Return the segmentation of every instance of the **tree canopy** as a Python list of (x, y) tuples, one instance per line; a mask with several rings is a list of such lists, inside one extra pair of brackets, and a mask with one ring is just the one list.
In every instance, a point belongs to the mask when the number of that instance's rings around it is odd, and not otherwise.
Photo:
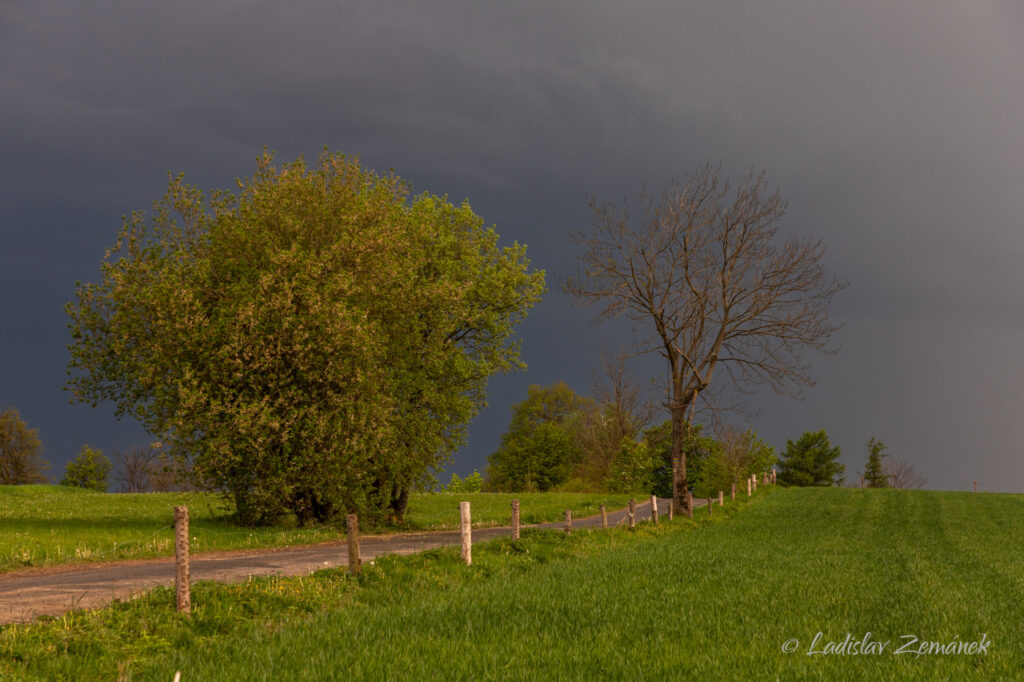
[(881, 441), (871, 437), (866, 445), (868, 456), (864, 471), (864, 479), (870, 487), (877, 488), (886, 488), (891, 487), (885, 466), (885, 461), (889, 456), (885, 444)]
[(14, 485), (38, 483), (46, 483), (48, 479), (45, 473), (49, 466), (42, 457), (42, 445), (38, 435), (38, 429), (29, 429), (15, 408), (6, 408), (0, 414), (0, 485)]
[(103, 452), (84, 444), (77, 457), (67, 464), (65, 475), (59, 484), (66, 486), (79, 487), (104, 492), (108, 488), (109, 476), (113, 465)]
[(549, 386), (529, 385), (527, 398), (512, 407), (512, 419), (497, 451), (490, 455), (487, 470), (487, 482), (490, 489), (508, 491), (546, 491), (566, 481), (582, 458), (582, 450), (575, 435), (579, 424), (591, 408), (591, 401), (577, 394), (563, 381)]
[(118, 239), (101, 264), (102, 280), (78, 285), (77, 300), (68, 305), (72, 338), (68, 387), (78, 402), (113, 401), (119, 416), (135, 416), (175, 457), (187, 462), (197, 481), (230, 494), (243, 521), (266, 522), (287, 511), (301, 520), (328, 518), (337, 508), (402, 515), (410, 489), (427, 481), (464, 440), (466, 425), (484, 403), (487, 380), (493, 374), (523, 367), (512, 331), (544, 290), (543, 271), (530, 271), (524, 245), (498, 246), (498, 235), (464, 203), (458, 206), (430, 193), (412, 197), (409, 186), (398, 177), (370, 172), (354, 158), (325, 151), (312, 169), (301, 159), (278, 167), (266, 152), (252, 177), (237, 181), (237, 190), (205, 193), (175, 176), (149, 218), (139, 211), (126, 218)]
[(797, 441), (787, 440), (786, 448), (781, 456), (778, 477), (780, 484), (792, 486), (830, 486), (840, 484), (843, 479), (844, 465), (838, 461), (841, 451), (838, 446), (832, 447), (824, 429), (816, 432), (805, 432)]

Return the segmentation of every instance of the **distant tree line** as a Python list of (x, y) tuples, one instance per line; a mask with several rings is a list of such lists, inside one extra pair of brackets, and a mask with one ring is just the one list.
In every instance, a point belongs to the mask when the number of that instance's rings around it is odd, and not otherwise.
[[(512, 418), (498, 449), (489, 457), (483, 489), (495, 491), (602, 491), (672, 496), (672, 426), (669, 420), (652, 425), (654, 410), (640, 398), (638, 388), (627, 380), (621, 362), (605, 365), (606, 381), (595, 388), (596, 397), (578, 395), (564, 381), (548, 386), (529, 386), (527, 399), (512, 407)], [(776, 463), (775, 449), (749, 430), (724, 427), (717, 438), (704, 434), (702, 424), (688, 425), (684, 446), (687, 454), (691, 492), (698, 496), (712, 495), (744, 480), (751, 473), (766, 471)]]

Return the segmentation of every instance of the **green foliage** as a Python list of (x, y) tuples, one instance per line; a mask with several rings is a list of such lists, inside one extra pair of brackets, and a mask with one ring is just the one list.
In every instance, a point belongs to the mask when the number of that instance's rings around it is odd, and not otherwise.
[(655, 471), (659, 463), (657, 453), (653, 452), (646, 441), (635, 441), (630, 438), (623, 438), (611, 465), (609, 473), (605, 481), (606, 489), (613, 492), (651, 494), (655, 481)]
[(119, 416), (135, 416), (203, 485), (230, 493), (240, 520), (263, 524), (291, 512), (300, 520), (326, 520), (340, 507), (370, 515), (403, 514), (411, 490), (424, 484), (464, 441), (466, 425), (484, 403), (488, 377), (522, 367), (513, 329), (543, 292), (543, 272), (529, 272), (524, 246), (498, 247), (496, 234), (464, 202), (460, 207), (427, 193), (411, 199), (408, 186), (394, 175), (377, 175), (344, 155), (324, 152), (314, 169), (301, 159), (278, 168), (265, 153), (254, 176), (239, 181), (237, 191), (205, 194), (175, 177), (148, 222), (141, 212), (127, 218), (116, 243), (102, 263), (102, 281), (78, 286), (77, 300), (68, 306), (72, 339), (68, 386), (76, 400), (92, 404), (111, 400)]
[(0, 485), (20, 485), (46, 482), (49, 478), (43, 473), (50, 467), (42, 457), (42, 445), (38, 435), (38, 429), (29, 429), (16, 409), (9, 407), (0, 412)]
[[(652, 493), (662, 497), (672, 498), (672, 436), (671, 419), (644, 432), (644, 440), (654, 460), (653, 483)], [(702, 435), (703, 425), (697, 424), (687, 424), (682, 448), (686, 455), (687, 479), (692, 491), (703, 491), (703, 481), (705, 477), (705, 470), (718, 444), (713, 437)]]
[(829, 486), (842, 484), (844, 465), (838, 461), (841, 452), (838, 446), (832, 448), (825, 430), (814, 432), (805, 432), (797, 441), (787, 440), (787, 446), (781, 457), (778, 479), (781, 484), (791, 486)]
[(530, 385), (527, 399), (513, 406), (511, 422), (502, 439), (498, 450), (488, 458), (487, 485), (490, 489), (501, 491), (546, 491), (568, 480), (574, 468), (582, 460), (582, 451), (575, 435), (577, 425), (590, 404), (588, 400), (579, 396), (562, 381), (547, 387)]
[(886, 488), (890, 487), (890, 482), (884, 468), (883, 460), (889, 456), (885, 444), (881, 441), (871, 437), (866, 445), (868, 453), (868, 457), (864, 472), (864, 478), (870, 487), (875, 488)]
[(59, 485), (83, 488), (104, 492), (108, 486), (112, 463), (100, 450), (94, 449), (87, 445), (83, 445), (79, 455), (67, 464), (65, 474)]
[(759, 474), (770, 469), (777, 461), (774, 447), (761, 439), (752, 428), (741, 432), (734, 429), (726, 429), (720, 440), (716, 441), (702, 470), (700, 478), (694, 486), (695, 494), (700, 497), (716, 496), (719, 491), (728, 492), (733, 484), (738, 485), (751, 474)]
[(453, 493), (472, 493), (481, 492), (483, 485), (483, 478), (479, 472), (475, 470), (472, 474), (463, 479), (453, 472), (449, 484), (444, 488), (442, 492)]

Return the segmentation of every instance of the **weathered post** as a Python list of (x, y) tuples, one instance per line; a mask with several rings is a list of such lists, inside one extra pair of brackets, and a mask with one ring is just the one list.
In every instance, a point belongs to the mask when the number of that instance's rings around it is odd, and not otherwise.
[(671, 499), (669, 500), (668, 509), (668, 517), (670, 521), (674, 519), (674, 505)]
[(176, 608), (179, 613), (190, 614), (191, 601), (190, 594), (189, 537), (189, 515), (187, 506), (176, 506), (174, 510), (175, 532), (175, 566)]
[(747, 491), (748, 497), (750, 497), (752, 493), (751, 482), (750, 478), (748, 478), (747, 481)]
[(600, 509), (602, 520), (602, 528), (607, 530), (608, 526), (607, 510), (605, 505), (600, 505)]
[(636, 501), (634, 498), (630, 498), (629, 502), (628, 517), (628, 528), (632, 530), (635, 526), (635, 513)]
[(977, 492), (977, 482), (975, 478), (974, 483), (974, 492)]
[(718, 499), (720, 507), (724, 506), (724, 491), (719, 490), (719, 494)]
[(572, 524), (572, 514), (571, 509), (565, 509), (564, 526), (564, 530), (566, 535), (571, 534)]
[(348, 550), (348, 563), (351, 575), (359, 575), (361, 571), (361, 562), (359, 546), (359, 527), (357, 514), (348, 514), (346, 517), (346, 527)]
[(753, 491), (756, 492), (757, 488), (757, 481), (756, 474), (754, 474), (753, 476), (752, 474)]
[(713, 501), (711, 497), (708, 497), (707, 499), (708, 517), (712, 516), (713, 510)]
[(513, 540), (520, 540), (520, 501), (517, 499), (513, 499), (511, 503), (512, 509)]
[(460, 502), (461, 540), (461, 553), (462, 559), (467, 566), (471, 565), (472, 561), (471, 556), (471, 525), (470, 504), (468, 501)]
[(731, 485), (731, 499), (735, 501), (736, 495), (736, 484), (734, 481)]
[(686, 494), (688, 513), (688, 517), (691, 518), (693, 517), (693, 499), (692, 494), (688, 489)]
[(651, 495), (651, 520), (656, 526), (659, 522), (659, 518), (658, 501), (656, 495)]

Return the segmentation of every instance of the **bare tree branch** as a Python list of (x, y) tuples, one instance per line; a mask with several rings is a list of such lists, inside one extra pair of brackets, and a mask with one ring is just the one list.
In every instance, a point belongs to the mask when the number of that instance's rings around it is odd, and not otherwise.
[(626, 207), (591, 201), (593, 219), (589, 231), (575, 231), (570, 239), (583, 248), (581, 273), (567, 280), (564, 288), (582, 303), (599, 305), (597, 320), (624, 317), (631, 321), (643, 347), (654, 348), (668, 361), (667, 397), (673, 424), (674, 496), (677, 507), (685, 513), (686, 469), (682, 447), (687, 411), (699, 398), (709, 404), (708, 392), (719, 373), (726, 374), (726, 385), (742, 393), (767, 384), (775, 391), (799, 397), (803, 388), (813, 386), (808, 352), (831, 354), (830, 339), (839, 326), (828, 322), (828, 302), (846, 285), (828, 272), (822, 263), (824, 249), (820, 240), (775, 239), (787, 206), (778, 192), (769, 191), (764, 172), (746, 174), (734, 191), (719, 169), (704, 165), (656, 199), (645, 192), (641, 196), (642, 215), (638, 221), (632, 220)]
[(916, 474), (912, 465), (908, 462), (904, 460), (897, 460), (891, 457), (884, 458), (882, 467), (884, 474), (888, 479), (891, 487), (898, 489), (922, 489), (927, 482), (926, 476)]

